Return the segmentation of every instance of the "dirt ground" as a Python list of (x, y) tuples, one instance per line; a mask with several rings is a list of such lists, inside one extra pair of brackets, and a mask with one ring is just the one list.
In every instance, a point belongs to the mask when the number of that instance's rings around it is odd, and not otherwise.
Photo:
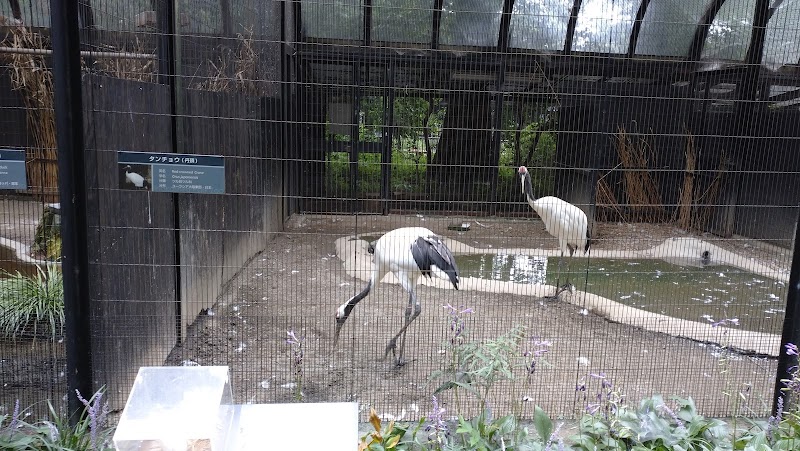
[[(703, 414), (725, 417), (739, 413), (760, 416), (769, 412), (777, 361), (756, 355), (727, 354), (720, 347), (614, 323), (569, 304), (520, 295), (438, 289), (422, 286), (417, 291), (424, 310), (409, 330), (405, 354), (411, 362), (399, 368), (381, 358), (387, 341), (400, 328), (407, 297), (398, 285), (379, 285), (356, 309), (346, 325), (337, 348), (332, 345), (335, 308), (361, 289), (364, 283), (347, 275), (335, 251), (334, 240), (358, 233), (375, 234), (402, 226), (422, 226), (476, 247), (554, 249), (558, 245), (545, 231), (541, 221), (409, 216), (323, 216), (297, 215), (287, 221), (284, 233), (275, 234), (269, 244), (228, 286), (225, 294), (214, 307), (197, 318), (186, 340), (168, 357), (167, 364), (230, 365), (236, 403), (289, 402), (302, 390), (304, 402), (358, 401), (363, 415), (372, 407), (386, 417), (414, 419), (431, 411), (431, 395), (438, 384), (430, 376), (443, 367), (452, 354), (445, 344), (451, 330), (443, 304), (474, 308), (475, 314), (465, 315), (469, 338), (479, 340), (496, 337), (519, 325), (526, 327), (529, 339), (549, 340), (553, 346), (545, 356), (549, 365), (540, 364), (529, 378), (522, 369), (513, 383), (500, 383), (489, 393), (489, 405), (498, 414), (521, 409), (524, 415), (536, 403), (556, 417), (572, 417), (596, 397), (598, 381), (586, 375), (604, 373), (631, 402), (653, 394), (692, 396)], [(603, 224), (595, 228), (595, 249), (648, 249), (673, 236), (687, 236), (686, 232), (664, 225)], [(743, 238), (723, 239), (705, 234), (702, 238), (788, 274), (790, 251)], [(440, 401), (453, 414), (474, 408), (470, 395), (462, 390), (458, 407), (452, 394), (442, 394)], [(292, 346), (285, 341), (291, 329), (301, 338), (303, 355), (298, 365)], [(447, 231), (448, 224), (471, 222), (470, 232)], [(723, 393), (743, 393), (743, 403)], [(586, 391), (575, 391), (584, 379), (590, 382)], [(527, 339), (522, 348), (532, 346)]]
[[(379, 285), (357, 308), (345, 327), (339, 345), (333, 348), (334, 312), (339, 305), (362, 288), (363, 282), (348, 275), (333, 243), (339, 238), (359, 233), (376, 234), (401, 226), (420, 225), (477, 248), (557, 248), (557, 243), (545, 231), (541, 221), (526, 219), (508, 220), (464, 217), (295, 215), (229, 286), (213, 308), (199, 315), (184, 342), (173, 350), (165, 364), (229, 365), (236, 403), (289, 402), (302, 390), (304, 401), (359, 401), (363, 417), (372, 407), (385, 416), (412, 420), (431, 411), (431, 395), (440, 382), (431, 378), (453, 355), (445, 344), (451, 332), (444, 304), (474, 308), (475, 314), (465, 315), (468, 336), (474, 340), (494, 338), (521, 324), (530, 339), (550, 340), (552, 347), (530, 377), (521, 369), (513, 383), (498, 383), (488, 396), (490, 408), (498, 414), (513, 411), (527, 413), (536, 403), (555, 416), (568, 418), (583, 410), (596, 396), (598, 381), (586, 375), (604, 373), (631, 402), (656, 393), (693, 397), (704, 414), (725, 417), (738, 413), (763, 417), (769, 411), (777, 361), (756, 355), (725, 354), (719, 346), (670, 336), (612, 322), (570, 304), (521, 295), (435, 289), (422, 285), (417, 291), (424, 310), (409, 330), (405, 354), (411, 362), (397, 369), (390, 360), (380, 361), (387, 340), (400, 328), (407, 294), (398, 285)], [(36, 384), (48, 398), (63, 384), (63, 372), (54, 366), (43, 370), (33, 356), (60, 361), (63, 350), (36, 351), (4, 342), (0, 348), (0, 379), (4, 393), (27, 400)], [(600, 223), (594, 231), (593, 249), (647, 250), (669, 238), (693, 235), (667, 225)], [(31, 241), (42, 205), (25, 199), (5, 198), (0, 201), (0, 236), (23, 242)], [(740, 237), (722, 239), (709, 234), (699, 237), (788, 275), (791, 251)], [(440, 395), (440, 401), (450, 414), (467, 413), (475, 407), (471, 394), (461, 391), (458, 404), (450, 392)], [(301, 338), (303, 355), (299, 365), (286, 337), (291, 329)], [(446, 226), (468, 221), (472, 228), (466, 232), (449, 231)], [(741, 403), (723, 393), (742, 393), (747, 402)], [(574, 389), (584, 381), (590, 382), (585, 392)], [(33, 375), (51, 375), (39, 382)], [(531, 343), (526, 340), (522, 349), (530, 349)]]

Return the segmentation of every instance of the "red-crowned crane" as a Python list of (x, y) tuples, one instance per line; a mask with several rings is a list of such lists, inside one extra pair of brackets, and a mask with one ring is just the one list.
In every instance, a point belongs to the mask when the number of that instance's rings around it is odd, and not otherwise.
[(131, 172), (132, 166), (128, 165), (124, 168), (125, 170), (126, 182), (133, 184), (137, 188), (146, 188), (149, 184), (145, 178), (141, 175), (135, 172)]
[[(388, 272), (392, 272), (397, 278), (402, 287), (409, 293), (408, 305), (405, 312), (405, 321), (402, 327), (387, 344), (383, 359), (392, 351), (397, 367), (406, 364), (403, 360), (406, 330), (422, 311), (415, 292), (415, 288), (419, 277), (424, 276), (430, 278), (432, 274), (444, 279), (449, 279), (455, 289), (458, 289), (459, 279), (457, 266), (452, 253), (440, 237), (430, 230), (420, 227), (407, 227), (396, 229), (386, 233), (373, 244), (372, 274), (367, 286), (359, 293), (349, 299), (337, 309), (335, 317), (336, 323), (334, 347), (338, 341), (339, 334), (345, 322), (352, 312), (357, 303), (367, 296), (372, 288), (380, 282)], [(398, 350), (397, 340), (402, 336)]]
[(572, 256), (576, 250), (581, 249), (586, 253), (590, 245), (587, 216), (580, 208), (557, 197), (549, 196), (538, 198), (534, 197), (533, 192), (530, 173), (525, 166), (520, 166), (518, 171), (521, 181), (522, 191), (526, 198), (529, 205), (535, 210), (542, 220), (548, 233), (558, 239), (561, 253), (559, 260), (555, 295), (552, 297), (557, 298), (561, 291), (569, 287), (569, 276), (567, 282), (563, 288), (559, 287), (562, 262), (565, 253), (569, 253), (568, 275), (571, 268)]

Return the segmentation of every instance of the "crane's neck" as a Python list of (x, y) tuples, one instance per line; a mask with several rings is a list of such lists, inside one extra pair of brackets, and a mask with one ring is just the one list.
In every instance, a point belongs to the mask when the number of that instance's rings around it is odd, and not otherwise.
[(534, 207), (534, 202), (538, 199), (534, 195), (532, 189), (532, 184), (530, 175), (527, 171), (526, 173), (520, 175), (522, 187), (522, 191), (531, 207)]

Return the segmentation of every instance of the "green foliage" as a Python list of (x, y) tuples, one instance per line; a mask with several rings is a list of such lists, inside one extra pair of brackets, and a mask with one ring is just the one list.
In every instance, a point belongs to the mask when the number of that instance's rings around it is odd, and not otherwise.
[[(722, 420), (707, 418), (699, 414), (693, 400), (676, 397), (667, 402), (660, 394), (644, 399), (636, 407), (628, 406), (610, 379), (603, 373), (587, 375), (588, 381), (581, 381), (577, 390), (587, 393), (587, 385), (597, 385), (598, 394), (584, 397), (589, 402), (586, 413), (578, 420), (578, 432), (565, 442), (547, 414), (538, 406), (534, 408), (532, 425), (525, 425), (513, 414), (494, 419), (486, 405), (491, 387), (499, 380), (513, 380), (522, 339), (526, 336), (524, 328), (518, 326), (498, 338), (477, 342), (470, 340), (465, 329), (464, 315), (475, 313), (472, 309), (448, 306), (451, 335), (446, 345), (453, 358), (444, 369), (433, 374), (432, 379), (445, 379), (435, 393), (460, 389), (475, 396), (481, 405), (481, 412), (471, 420), (459, 414), (454, 422), (445, 422), (435, 396), (433, 400), (434, 408), (428, 419), (406, 426), (391, 423), (384, 429), (373, 410), (371, 420), (375, 430), (362, 439), (362, 450), (544, 450), (567, 449), (576, 450), (687, 451), (740, 450), (754, 451), (795, 450), (800, 440), (800, 408), (796, 407), (765, 422), (754, 422), (751, 430), (739, 437), (734, 436), (734, 428)], [(541, 358), (550, 346), (549, 340), (533, 340), (534, 350), (520, 354), (526, 357)], [(800, 392), (800, 375), (795, 367), (791, 378), (784, 381), (784, 391), (793, 395)], [(524, 365), (531, 376), (536, 364)], [(429, 433), (427, 439), (418, 433), (424, 427)], [(795, 345), (789, 350), (794, 356), (798, 351)]]
[(485, 408), (487, 397), (493, 385), (500, 380), (514, 380), (514, 367), (519, 367), (520, 343), (525, 335), (525, 327), (517, 326), (506, 334), (496, 338), (482, 342), (467, 341), (452, 348), (455, 355), (453, 362), (446, 370), (434, 373), (433, 377), (444, 376), (447, 380), (433, 393), (436, 394), (455, 387), (464, 388), (476, 395), (481, 405), (481, 411)]
[(657, 450), (661, 451), (678, 450), (703, 450), (707, 451), (731, 449), (728, 425), (720, 420), (706, 418), (698, 414), (692, 399), (674, 398), (677, 407), (671, 409), (661, 396), (656, 395), (641, 401), (637, 408), (622, 406), (610, 415), (598, 413), (584, 415), (580, 421), (580, 432), (572, 438), (574, 445), (573, 449), (586, 450)]
[(99, 391), (87, 401), (78, 395), (84, 406), (79, 418), (74, 427), (69, 425), (69, 418), (59, 414), (50, 402), (47, 402), (50, 418), (33, 423), (29, 423), (23, 420), (25, 413), (19, 411), (18, 401), (11, 415), (0, 415), (0, 450), (40, 451), (45, 450), (72, 451), (99, 451), (112, 450), (111, 437), (114, 429), (105, 426), (105, 417), (108, 411), (108, 406), (102, 404), (103, 391)]
[(418, 449), (423, 449), (424, 444), (418, 440), (417, 436), (424, 423), (424, 419), (419, 421), (414, 428), (404, 427), (392, 421), (384, 427), (380, 419), (374, 409), (370, 409), (370, 414), (369, 421), (374, 430), (362, 437), (358, 447), (358, 451), (388, 451)]
[[(501, 199), (520, 199), (517, 167), (521, 164), (527, 164), (531, 169), (534, 193), (540, 196), (553, 193), (555, 173), (552, 169), (556, 148), (556, 135), (550, 132), (554, 120), (542, 105), (529, 107), (519, 134), (519, 150), (516, 146), (517, 119), (511, 114), (504, 115), (503, 134), (499, 160), (497, 191)], [(440, 135), (447, 109), (442, 104), (442, 98), (426, 99), (418, 97), (398, 97), (394, 102), (392, 134), (391, 190), (397, 193), (425, 193), (426, 187), (427, 157), (423, 132), (427, 124), (430, 140), (435, 141)], [(380, 142), (384, 132), (384, 98), (379, 96), (362, 97), (359, 113), (359, 142)], [(327, 194), (332, 197), (348, 197), (350, 174), (348, 153), (332, 153), (327, 156), (326, 167), (326, 182)], [(380, 154), (360, 154), (358, 158), (358, 196), (380, 193)], [(349, 135), (331, 134), (329, 130), (326, 135), (332, 140), (345, 142), (350, 141)], [(432, 143), (433, 152), (437, 146)]]
[(15, 339), (30, 336), (36, 337), (46, 335), (53, 341), (63, 334), (64, 315), (63, 292), (63, 278), (59, 268), (56, 264), (47, 264), (45, 271), (37, 265), (38, 271), (36, 277), (30, 277), (17, 272), (13, 275), (6, 272), (4, 279), (0, 279), (0, 332), (6, 337)]
[[(422, 154), (394, 150), (392, 160), (392, 187), (393, 191), (410, 192), (423, 192), (426, 163), (426, 156)], [(350, 178), (349, 155), (343, 152), (335, 152), (328, 154), (326, 162), (326, 186), (328, 195), (336, 197), (349, 197), (349, 182)], [(358, 169), (358, 191), (359, 195), (380, 193), (381, 158), (380, 154), (359, 154)]]

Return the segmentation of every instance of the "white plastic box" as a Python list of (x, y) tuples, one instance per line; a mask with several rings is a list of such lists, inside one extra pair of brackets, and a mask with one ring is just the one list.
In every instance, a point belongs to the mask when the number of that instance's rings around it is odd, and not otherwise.
[(140, 451), (153, 449), (182, 451), (193, 449), (213, 451), (224, 450), (233, 415), (233, 406), (228, 366), (197, 366), (193, 367), (144, 367), (140, 368), (113, 437), (114, 446), (120, 451)]

